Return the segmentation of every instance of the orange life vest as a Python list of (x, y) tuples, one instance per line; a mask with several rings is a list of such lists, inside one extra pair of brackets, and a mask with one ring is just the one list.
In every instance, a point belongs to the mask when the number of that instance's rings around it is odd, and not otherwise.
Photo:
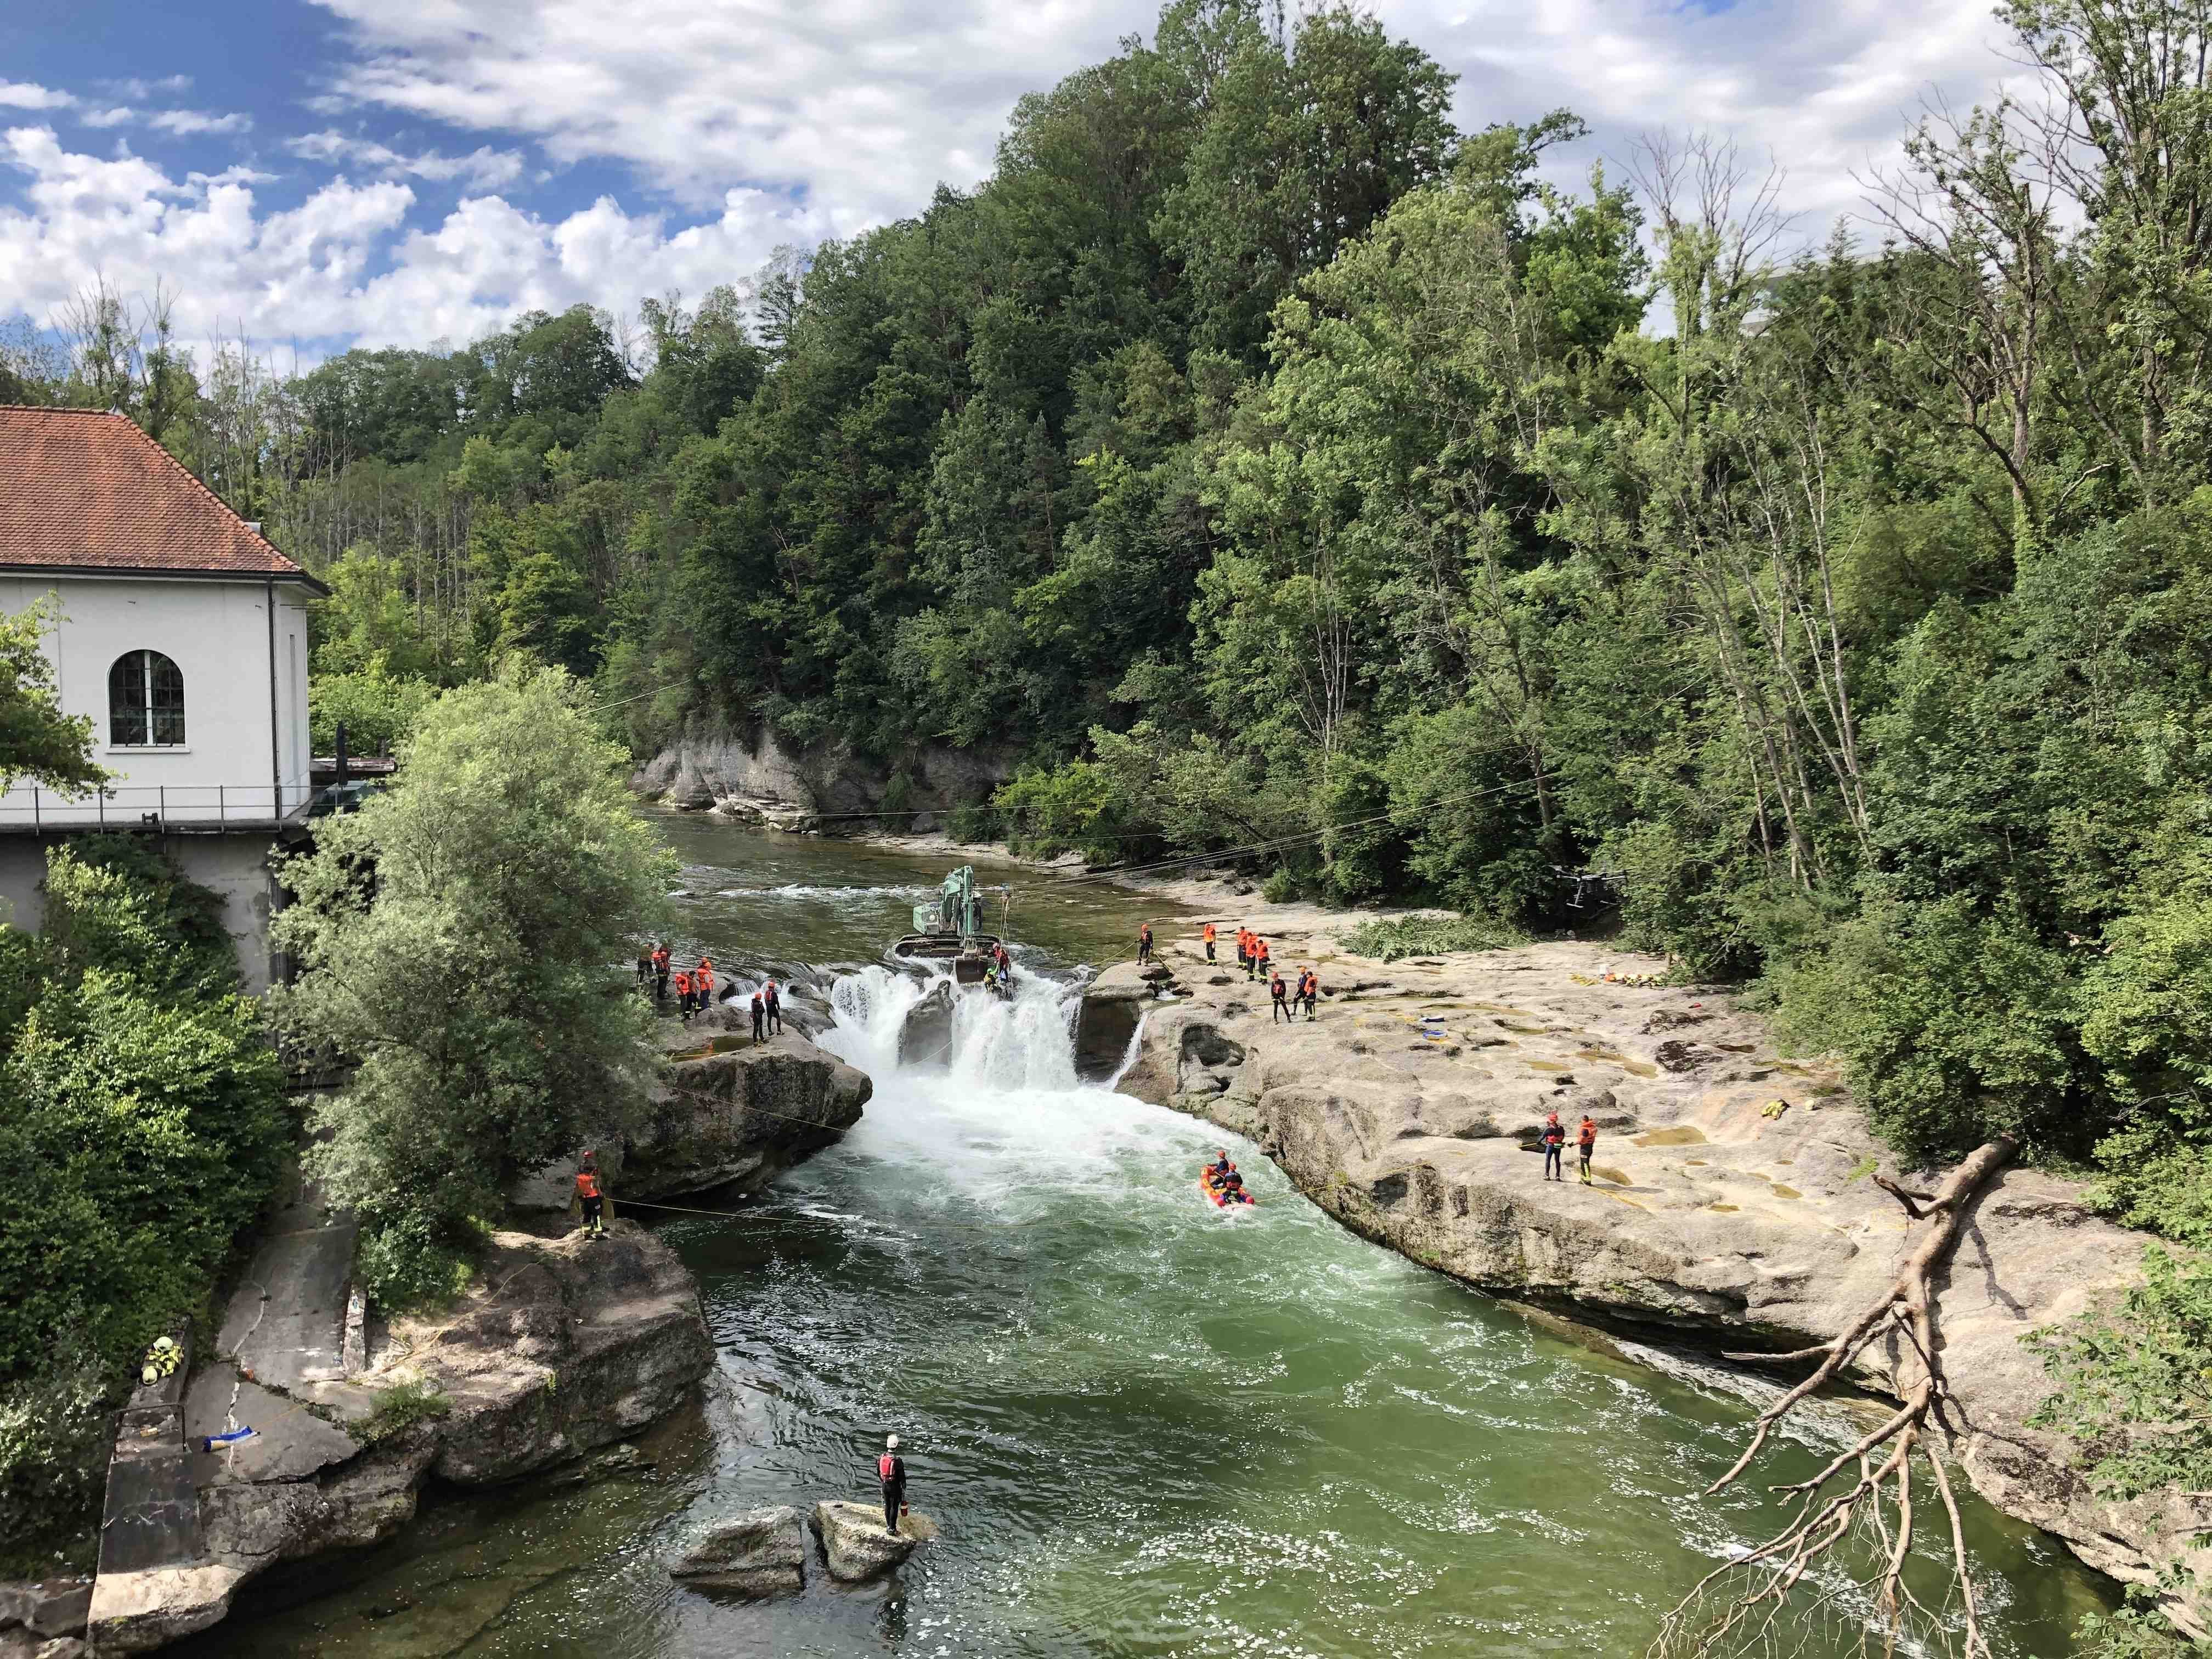
[(1202, 936), (1203, 942), (1210, 944), (1214, 942), (1216, 939), (1216, 930), (1213, 924), (1208, 923), (1204, 927)]
[(1594, 1146), (1596, 1133), (1596, 1127), (1593, 1121), (1586, 1118), (1580, 1126), (1578, 1135), (1578, 1145), (1585, 1149)]
[(581, 1199), (594, 1199), (601, 1196), (595, 1171), (581, 1170), (575, 1176), (575, 1184), (578, 1196)]
[(676, 988), (680, 994), (688, 994), (692, 988), (691, 975), (687, 972), (679, 969), (674, 975), (674, 981)]

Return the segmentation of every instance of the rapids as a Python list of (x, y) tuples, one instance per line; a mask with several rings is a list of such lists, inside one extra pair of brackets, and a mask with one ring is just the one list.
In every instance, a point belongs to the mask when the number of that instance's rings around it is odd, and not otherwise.
[[(1737, 1451), (1759, 1387), (1672, 1358), (1658, 1370), (1567, 1339), (1337, 1228), (1247, 1145), (1230, 1146), (1261, 1200), (1256, 1209), (1216, 1211), (1195, 1190), (1197, 1168), (1222, 1137), (1195, 1121), (1076, 1081), (1067, 1033), (1081, 960), (1097, 960), (1160, 903), (1095, 888), (1016, 900), (1018, 998), (958, 997), (950, 1047), (926, 1065), (897, 1064), (898, 1030), (925, 984), (868, 962), (942, 863), (676, 819), (668, 830), (686, 858), (687, 927), (717, 955), (837, 962), (828, 1047), (873, 1076), (877, 1091), (854, 1133), (724, 1219), (682, 1214), (655, 1224), (698, 1276), (728, 1386), (705, 1413), (649, 1436), (656, 1477), (566, 1488), (552, 1483), (434, 1504), (407, 1536), (343, 1571), (323, 1563), (190, 1648), (194, 1654), (419, 1659), (553, 1654), (629, 1659), (729, 1656), (1320, 1656), (1641, 1654), (1662, 1610), (1711, 1566), (1771, 1531), (1782, 1511), (1763, 1491), (1699, 1496)], [(886, 1431), (902, 1435), (914, 1504), (944, 1528), (894, 1583), (845, 1591), (816, 1571), (801, 1597), (758, 1605), (679, 1589), (665, 1573), (684, 1539), (738, 1510), (872, 1492), (872, 1456)], [(2058, 1547), (1971, 1502), (1969, 1536), (2005, 1656), (2065, 1654), (2073, 1622), (2106, 1595)], [(1808, 1654), (1855, 1651), (1856, 1632), (1811, 1631)]]

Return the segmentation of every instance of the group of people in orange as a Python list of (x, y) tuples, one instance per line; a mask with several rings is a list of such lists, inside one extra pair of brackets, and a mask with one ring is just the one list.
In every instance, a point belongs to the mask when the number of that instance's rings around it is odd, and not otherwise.
[[(1564, 1181), (1563, 1155), (1567, 1133), (1556, 1111), (1548, 1114), (1540, 1140), (1545, 1156), (1544, 1179)], [(1582, 1184), (1592, 1185), (1592, 1161), (1598, 1129), (1594, 1119), (1586, 1114), (1582, 1119), (1576, 1135), (1579, 1156), (1579, 1178)]]
[[(1317, 1001), (1321, 988), (1316, 969), (1310, 964), (1300, 970), (1295, 981), (1286, 981), (1281, 972), (1273, 967), (1268, 942), (1254, 930), (1239, 926), (1236, 934), (1238, 965), (1245, 969), (1248, 981), (1267, 980), (1276, 1019), (1293, 1020), (1301, 1004), (1309, 1021), (1317, 1018)], [(1200, 937), (1206, 962), (1215, 961), (1218, 934), (1217, 924), (1210, 920), (1202, 925)], [(1140, 929), (1139, 963), (1148, 961), (1152, 951), (1152, 928), (1148, 922)]]
[[(690, 969), (673, 969), (670, 947), (663, 941), (636, 958), (637, 983), (653, 995), (657, 1005), (665, 1006), (672, 985), (679, 1013), (685, 1023), (714, 1007), (719, 980), (712, 959), (702, 953)], [(780, 991), (771, 978), (751, 994), (751, 1011), (754, 1038), (760, 1040), (770, 1032), (781, 1030)]]

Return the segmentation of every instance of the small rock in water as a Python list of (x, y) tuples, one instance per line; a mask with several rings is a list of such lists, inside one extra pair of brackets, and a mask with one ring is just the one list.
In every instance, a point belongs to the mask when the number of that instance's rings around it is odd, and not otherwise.
[(823, 1544), (825, 1560), (831, 1577), (843, 1582), (857, 1582), (873, 1577), (902, 1563), (919, 1542), (936, 1535), (936, 1524), (927, 1516), (911, 1513), (902, 1517), (900, 1534), (894, 1534), (884, 1527), (879, 1505), (825, 1499), (816, 1505), (812, 1524)]
[(803, 1516), (795, 1507), (785, 1506), (749, 1512), (715, 1528), (670, 1570), (671, 1577), (696, 1588), (729, 1589), (756, 1596), (795, 1592), (803, 1588), (805, 1551)]

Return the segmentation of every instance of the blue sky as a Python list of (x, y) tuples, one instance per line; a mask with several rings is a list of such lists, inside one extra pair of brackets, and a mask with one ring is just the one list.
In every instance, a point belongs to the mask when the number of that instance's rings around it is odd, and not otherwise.
[[(236, 337), (313, 356), (352, 343), (419, 344), (470, 337), (525, 308), (588, 301), (627, 314), (642, 295), (744, 280), (781, 245), (806, 246), (915, 211), (939, 180), (967, 185), (984, 175), (1012, 101), (1151, 27), (1156, 7), (1141, 0), (20, 0), (0, 9), (0, 311), (50, 326), (74, 290), (97, 275), (128, 292), (167, 284), (188, 340)], [(1572, 165), (1625, 156), (1642, 133), (1695, 127), (1733, 135), (1787, 165), (1783, 198), (1815, 236), (1856, 203), (1855, 175), (1885, 162), (1926, 95), (1967, 105), (1994, 92), (2002, 72), (1986, 0), (1838, 0), (1820, 6), (1710, 0), (1380, 0), (1383, 20), (1457, 72), (1463, 127), (1571, 106), (1596, 129)]]

